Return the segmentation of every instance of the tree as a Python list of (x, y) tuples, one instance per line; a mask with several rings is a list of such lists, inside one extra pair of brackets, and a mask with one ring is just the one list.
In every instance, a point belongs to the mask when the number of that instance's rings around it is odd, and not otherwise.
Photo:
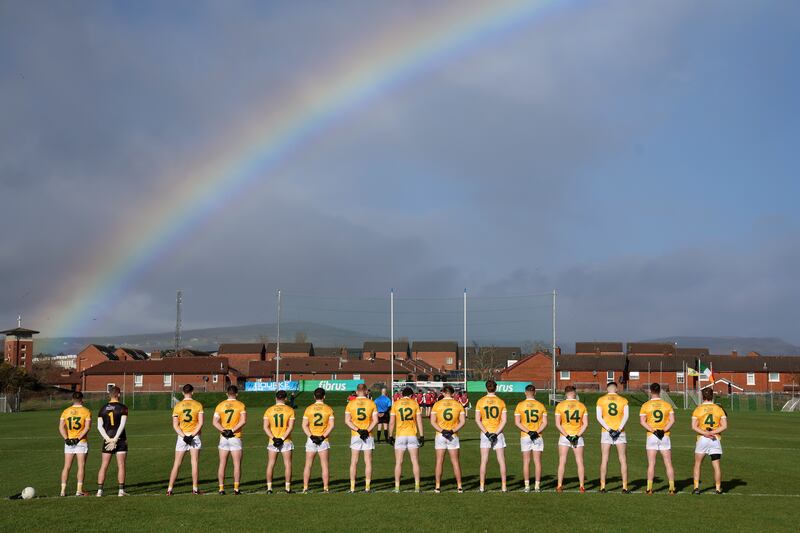
[(486, 380), (494, 377), (497, 372), (503, 368), (503, 365), (498, 365), (496, 358), (496, 346), (480, 346), (477, 342), (473, 342), (474, 353), (468, 359), (468, 370), (471, 369), (472, 377), (481, 380)]
[(20, 389), (38, 389), (40, 386), (37, 380), (32, 376), (26, 373), (23, 369), (4, 362), (0, 366), (0, 391), (4, 393), (10, 393), (15, 392)]

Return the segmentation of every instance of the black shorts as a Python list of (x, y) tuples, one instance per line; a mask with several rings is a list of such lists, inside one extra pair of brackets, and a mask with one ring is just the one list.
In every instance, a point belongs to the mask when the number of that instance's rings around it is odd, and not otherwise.
[(107, 451), (105, 448), (104, 443), (101, 447), (102, 453), (107, 454), (115, 454), (118, 452), (128, 452), (128, 447), (127, 440), (119, 440), (115, 448), (111, 451)]
[(390, 413), (391, 412), (387, 411), (382, 413), (378, 413), (378, 423), (381, 424), (388, 424), (390, 419)]

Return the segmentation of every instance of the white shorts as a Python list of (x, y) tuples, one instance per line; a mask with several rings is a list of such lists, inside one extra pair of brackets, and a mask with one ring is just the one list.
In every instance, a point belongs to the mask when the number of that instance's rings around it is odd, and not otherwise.
[(330, 443), (328, 439), (325, 439), (321, 444), (317, 445), (309, 438), (306, 442), (305, 447), (306, 452), (318, 452), (325, 451), (330, 449)]
[(435, 438), (435, 449), (460, 449), (460, 444), (459, 437), (454, 436), (449, 440), (444, 437), (438, 432)]
[(535, 441), (532, 441), (529, 436), (525, 436), (520, 439), (522, 453), (523, 452), (542, 452), (544, 448), (544, 442), (542, 436), (538, 437)]
[(369, 451), (374, 450), (375, 446), (374, 440), (372, 436), (368, 437), (366, 440), (362, 440), (360, 436), (351, 436), (350, 447), (353, 450), (365, 451)]
[(695, 454), (703, 454), (707, 455), (722, 454), (722, 449), (720, 439), (711, 439), (701, 435), (696, 442)]
[(403, 436), (401, 437), (396, 437), (395, 442), (394, 448), (397, 450), (401, 450), (414, 449), (419, 448), (419, 444), (418, 437), (414, 436)]
[(496, 443), (492, 447), (491, 441), (482, 433), (480, 437), (480, 448), (484, 449), (489, 448), (498, 449), (505, 448), (506, 446), (505, 438), (503, 433), (498, 434)]
[(241, 438), (236, 437), (226, 438), (220, 435), (220, 439), (218, 447), (220, 450), (233, 451), (242, 451), (242, 443)]
[(69, 445), (65, 444), (64, 449), (65, 454), (88, 454), (88, 441), (83, 440), (75, 445)]
[(199, 435), (194, 437), (193, 445), (190, 445), (185, 443), (182, 436), (177, 438), (175, 451), (180, 452), (184, 452), (188, 451), (192, 449), (200, 449), (202, 446), (201, 440)]
[(613, 445), (622, 444), (627, 444), (626, 435), (624, 431), (618, 436), (616, 440), (612, 439), (609, 433), (605, 431), (601, 431), (601, 444), (609, 444)]
[(295, 448), (291, 440), (287, 440), (283, 442), (283, 443), (280, 449), (279, 449), (272, 444), (272, 441), (269, 442), (267, 449), (271, 452), (281, 453), (291, 451)]
[[(570, 442), (565, 436), (561, 435), (560, 435), (558, 443), (558, 446), (570, 447), (574, 446)], [(579, 437), (577, 445), (574, 447), (584, 447), (585, 444), (583, 436)]]
[(669, 436), (665, 436), (660, 440), (654, 435), (648, 435), (646, 442), (646, 449), (651, 450), (666, 451), (671, 450), (671, 441)]

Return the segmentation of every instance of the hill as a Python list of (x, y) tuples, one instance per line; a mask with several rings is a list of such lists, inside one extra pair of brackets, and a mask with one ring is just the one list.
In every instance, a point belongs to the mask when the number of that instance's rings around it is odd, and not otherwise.
[(735, 350), (742, 354), (755, 351), (763, 355), (800, 355), (800, 347), (791, 344), (779, 338), (769, 337), (739, 337), (733, 336), (725, 337), (675, 336), (644, 340), (640, 342), (651, 342), (678, 343), (678, 346), (708, 348), (712, 354), (725, 354)]

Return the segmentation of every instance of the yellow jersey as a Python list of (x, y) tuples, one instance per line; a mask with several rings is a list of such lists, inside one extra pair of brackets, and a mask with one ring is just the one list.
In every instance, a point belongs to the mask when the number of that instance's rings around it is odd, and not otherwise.
[(417, 436), (417, 416), (420, 411), (419, 404), (414, 400), (408, 397), (404, 397), (392, 404), (391, 411), (391, 415), (395, 417), (395, 436), (400, 437), (410, 437)]
[[(87, 408), (81, 405), (82, 406), (71, 406), (65, 409), (60, 416), (60, 420), (64, 421), (68, 439), (75, 439), (82, 433), (85, 428), (87, 423), (91, 420), (91, 413)], [(81, 440), (81, 442), (87, 442), (85, 435)]]
[(312, 436), (322, 436), (329, 427), (329, 421), (334, 418), (334, 412), (330, 407), (322, 402), (315, 402), (315, 403), (307, 407), (302, 418), (309, 420), (309, 429)]
[(506, 405), (504, 401), (492, 393), (481, 398), (476, 405), (476, 412), (481, 413), (481, 421), (486, 431), (495, 433), (501, 422), (501, 414), (506, 411)]
[[(659, 430), (663, 430), (667, 425), (669, 421), (669, 415), (674, 412), (673, 408), (669, 402), (660, 399), (652, 399), (644, 403), (640, 410), (640, 416), (645, 415), (645, 422), (654, 429)], [(665, 436), (671, 434), (666, 431)], [(648, 436), (653, 435), (649, 431)]]
[[(351, 421), (358, 429), (363, 430), (368, 429), (372, 421), (373, 414), (377, 412), (377, 408), (375, 404), (371, 399), (364, 397), (358, 397), (348, 403), (346, 407), (345, 412), (350, 414)], [(352, 436), (358, 436), (358, 431), (351, 431)]]
[(577, 399), (565, 399), (556, 406), (555, 414), (560, 417), (562, 429), (569, 435), (577, 435), (581, 428), (583, 423), (583, 418), (587, 415), (587, 411), (585, 405)]
[[(717, 429), (720, 425), (722, 418), (727, 418), (727, 415), (723, 408), (717, 404), (704, 402), (694, 409), (691, 417), (698, 419), (698, 424), (700, 428), (709, 431)], [(720, 434), (715, 437), (720, 439)], [(701, 434), (696, 437), (700, 438)]]
[[(238, 425), (241, 419), (241, 415), (247, 412), (245, 406), (240, 400), (232, 400), (228, 399), (218, 404), (214, 411), (215, 415), (219, 416), (222, 427), (226, 429), (232, 429)], [(242, 434), (241, 429), (233, 435), (237, 438), (241, 438)]]
[[(435, 414), (437, 423), (441, 429), (451, 431), (458, 426), (461, 417), (465, 412), (463, 407), (459, 402), (452, 398), (444, 398), (435, 403), (432, 408), (432, 415)], [(458, 436), (455, 432), (453, 436)]]
[[(618, 394), (614, 393), (601, 396), (597, 401), (596, 406), (601, 409), (601, 416), (604, 422), (613, 430), (618, 430), (621, 426), (624, 415), (624, 409), (628, 404), (628, 400)], [(602, 428), (602, 431), (606, 432), (606, 428)]]
[[(520, 423), (530, 431), (538, 431), (542, 424), (546, 411), (545, 406), (540, 402), (534, 399), (525, 399), (517, 404), (514, 414), (520, 417)], [(528, 436), (526, 432), (521, 432), (522, 437)]]
[(287, 441), (291, 440), (290, 436), (284, 438), (289, 425), (290, 421), (295, 419), (295, 410), (284, 404), (277, 404), (268, 408), (265, 412), (263, 418), (268, 420), (269, 428), (275, 438), (283, 438)]
[(203, 413), (203, 407), (198, 401), (191, 399), (184, 399), (176, 404), (173, 410), (172, 416), (178, 418), (180, 428), (184, 433), (193, 434), (199, 425), (199, 415)]

